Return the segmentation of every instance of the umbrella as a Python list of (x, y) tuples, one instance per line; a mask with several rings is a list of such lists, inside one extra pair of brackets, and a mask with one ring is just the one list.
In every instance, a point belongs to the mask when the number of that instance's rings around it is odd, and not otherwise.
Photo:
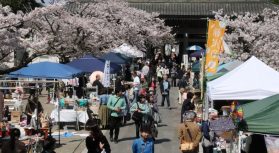
[(91, 84), (94, 84), (92, 83), (96, 80), (96, 76), (99, 75), (100, 75), (100, 80), (102, 80), (104, 76), (104, 73), (100, 71), (96, 71), (92, 73), (89, 78)]
[(197, 45), (194, 45), (189, 47), (188, 46), (187, 50), (198, 51), (203, 49), (203, 48)]
[[(104, 69), (105, 64), (105, 60), (96, 58), (92, 57), (94, 56), (89, 55), (85, 55), (84, 57), (77, 59), (74, 60), (66, 64), (68, 65), (81, 70), (86, 73), (91, 73), (95, 71), (103, 71)], [(111, 61), (110, 68), (110, 72), (113, 73), (117, 73), (121, 68), (121, 66), (120, 66), (115, 63), (112, 63)]]
[(124, 64), (128, 62), (126, 58), (125, 60), (125, 57), (122, 57), (124, 56), (118, 53), (110, 52), (106, 54), (101, 57), (101, 59), (108, 60), (113, 63), (122, 64)]
[(82, 71), (80, 70), (64, 64), (49, 62), (42, 62), (38, 63), (30, 64), (28, 66), (20, 69), (9, 74), (11, 77), (15, 77), (32, 78), (39, 78), (58, 79), (69, 79), (74, 77), (79, 76), (82, 74)]
[(190, 53), (190, 57), (202, 57), (202, 54), (205, 54), (205, 50), (204, 49), (200, 49), (202, 50), (199, 50), (191, 54)]

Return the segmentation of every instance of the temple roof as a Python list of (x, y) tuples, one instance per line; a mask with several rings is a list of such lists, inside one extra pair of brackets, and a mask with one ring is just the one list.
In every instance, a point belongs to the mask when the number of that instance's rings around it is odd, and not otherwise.
[(148, 12), (157, 12), (161, 14), (159, 15), (172, 15), (195, 16), (208, 16), (213, 15), (212, 11), (216, 11), (220, 9), (223, 9), (225, 14), (239, 13), (241, 14), (247, 12), (256, 13), (260, 13), (265, 8), (274, 8), (279, 6), (271, 3), (267, 0), (128, 0), (130, 6), (133, 7), (144, 10)]

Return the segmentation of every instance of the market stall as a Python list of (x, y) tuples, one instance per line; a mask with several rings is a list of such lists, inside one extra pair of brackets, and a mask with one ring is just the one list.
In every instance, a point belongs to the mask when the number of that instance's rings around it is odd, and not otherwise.
[[(28, 66), (18, 70), (9, 74), (9, 77), (18, 78), (27, 78), (46, 79), (69, 79), (83, 75), (83, 72), (80, 70), (63, 64), (48, 62), (39, 62), (41, 63), (29, 64)], [(35, 112), (32, 116), (32, 120), (34, 115), (34, 118), (36, 127), (32, 127), (38, 130), (40, 129), (38, 116), (38, 110), (37, 112), (35, 108)], [(39, 86), (36, 82), (35, 89), (36, 93), (34, 94), (38, 96), (38, 91)], [(60, 118), (61, 112), (60, 114), (60, 109), (58, 109), (58, 122), (60, 125)], [(60, 134), (59, 136), (59, 145), (60, 143)], [(60, 108), (59, 103), (58, 104), (58, 108)], [(37, 111), (38, 109), (38, 104), (37, 106)]]
[(242, 106), (244, 117), (243, 123), (239, 125), (243, 130), (244, 133), (241, 132), (240, 138), (240, 142), (248, 142), (246, 143), (240, 143), (240, 148), (248, 153), (252, 152), (256, 150), (262, 153), (268, 152), (269, 153), (274, 153), (279, 151), (279, 144), (278, 146), (279, 138), (278, 139), (279, 132), (279, 117), (278, 119), (279, 111), (279, 94), (260, 100), (249, 103)]
[(212, 101), (217, 100), (256, 100), (265, 98), (279, 93), (279, 72), (278, 72), (271, 68), (261, 61), (254, 57), (252, 57), (244, 63), (233, 70), (227, 73), (221, 77), (207, 83), (207, 94), (208, 98)]
[[(86, 55), (78, 59), (76, 59), (66, 64), (70, 66), (81, 70), (86, 73), (91, 73), (95, 71), (103, 71), (105, 66), (105, 60), (99, 59), (94, 57), (90, 55)], [(118, 65), (118, 64), (111, 62), (110, 65), (110, 73), (113, 73), (111, 74), (118, 72), (120, 69), (121, 71), (121, 66)]]

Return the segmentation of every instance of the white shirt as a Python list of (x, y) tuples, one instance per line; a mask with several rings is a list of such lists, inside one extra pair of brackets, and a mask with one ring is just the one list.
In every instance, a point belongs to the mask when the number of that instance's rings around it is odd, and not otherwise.
[(133, 83), (134, 89), (133, 87), (134, 91), (136, 90), (139, 90), (140, 83), (140, 79), (137, 75), (135, 78), (134, 76)]
[(163, 72), (163, 68), (157, 67), (156, 71), (157, 73), (157, 77), (162, 77)]
[(167, 68), (163, 68), (163, 75), (169, 75), (169, 69)]
[(148, 74), (149, 70), (149, 66), (145, 65), (142, 69), (142, 74), (146, 76)]

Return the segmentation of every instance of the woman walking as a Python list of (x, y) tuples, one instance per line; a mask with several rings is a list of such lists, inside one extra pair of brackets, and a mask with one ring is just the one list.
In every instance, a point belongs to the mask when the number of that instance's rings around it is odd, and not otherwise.
[(91, 130), (90, 134), (86, 139), (86, 145), (88, 152), (89, 153), (110, 153), (111, 151), (110, 146), (106, 138), (103, 134), (101, 130), (99, 129), (98, 125), (96, 125), (91, 128)]
[(140, 95), (139, 97), (140, 101), (133, 104), (130, 110), (133, 113), (138, 112), (136, 113), (141, 114), (138, 116), (141, 116), (139, 119), (135, 120), (136, 130), (136, 137), (139, 138), (139, 130), (142, 120), (142, 116), (144, 115), (149, 113), (150, 111), (149, 107), (147, 103), (146, 98), (144, 95)]
[(106, 93), (106, 92), (105, 88), (101, 90), (100, 93), (100, 102), (99, 113), (99, 117), (101, 121), (101, 124), (102, 128), (107, 128), (109, 124), (109, 111), (107, 107), (107, 103), (110, 95), (108, 94), (110, 93)]

